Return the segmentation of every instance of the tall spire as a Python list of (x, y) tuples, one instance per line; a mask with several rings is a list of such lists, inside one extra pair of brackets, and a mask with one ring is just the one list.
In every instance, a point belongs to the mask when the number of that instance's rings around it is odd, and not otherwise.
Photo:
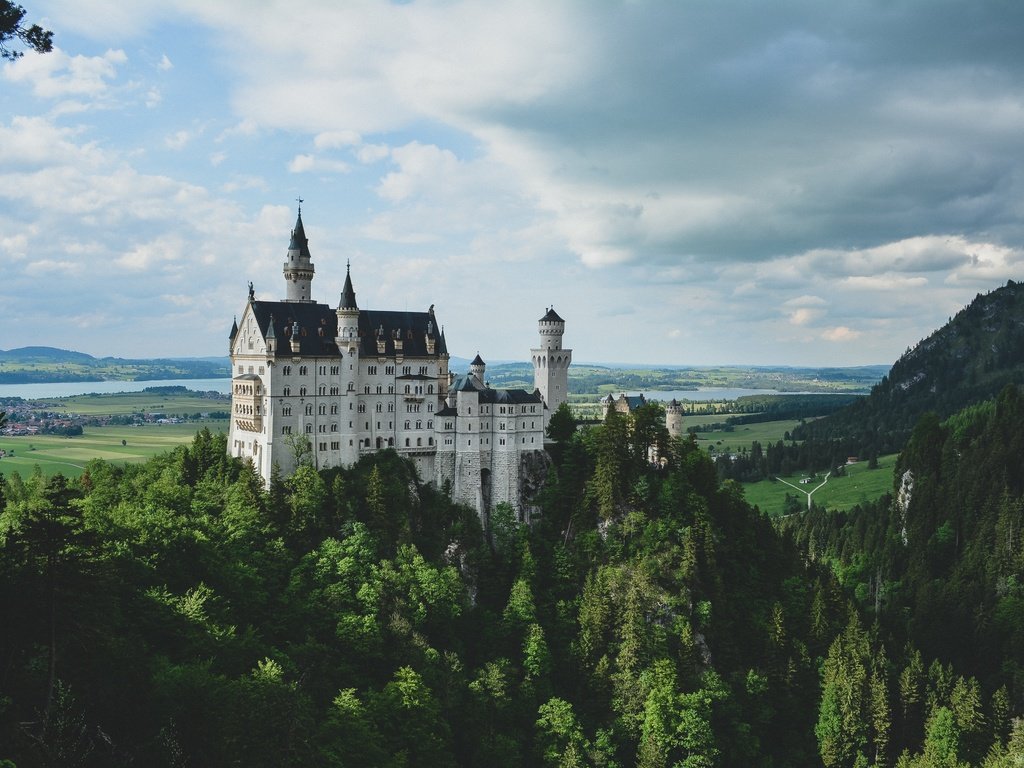
[(308, 240), (305, 234), (302, 220), (300, 206), (295, 226), (292, 231), (286, 260), (283, 266), (287, 292), (286, 301), (307, 303), (313, 301), (311, 294), (311, 284), (315, 271), (308, 245)]
[(338, 308), (345, 310), (354, 310), (358, 309), (355, 294), (350, 275), (350, 262), (346, 263), (346, 277)]

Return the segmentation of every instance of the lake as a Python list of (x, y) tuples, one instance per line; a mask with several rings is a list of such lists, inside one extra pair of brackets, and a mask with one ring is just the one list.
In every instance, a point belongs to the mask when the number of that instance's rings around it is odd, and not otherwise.
[(231, 378), (214, 378), (212, 379), (176, 379), (172, 380), (73, 382), (21, 384), (0, 384), (0, 397), (19, 397), (30, 400), (64, 397), (95, 393), (104, 394), (123, 392), (138, 392), (150, 387), (183, 386), (192, 391), (213, 391), (223, 394), (231, 394)]
[(732, 388), (724, 387), (701, 387), (694, 390), (655, 390), (633, 391), (626, 393), (633, 396), (643, 394), (646, 399), (667, 402), (676, 399), (681, 401), (700, 402), (734, 400), (744, 396), (813, 394), (806, 392), (782, 392), (771, 389)]

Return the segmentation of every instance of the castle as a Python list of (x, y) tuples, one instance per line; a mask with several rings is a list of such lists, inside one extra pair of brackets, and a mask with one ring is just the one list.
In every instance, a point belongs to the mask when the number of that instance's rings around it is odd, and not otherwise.
[(283, 268), (287, 297), (279, 301), (257, 300), (250, 282), (248, 302), (231, 329), (232, 413), (228, 443), (231, 455), (248, 458), (268, 485), (275, 465), (287, 476), (306, 455), (317, 468), (353, 465), (362, 456), (390, 448), (413, 461), (421, 478), (450, 489), (453, 500), (472, 506), (483, 517), (501, 501), (512, 505), (523, 519), (528, 511), (529, 497), (546, 470), (545, 429), (550, 415), (567, 397), (567, 379), (573, 351), (561, 348), (565, 322), (551, 307), (539, 321), (540, 344), (532, 352), (535, 391), (490, 388), (485, 381), (485, 364), (478, 354), (464, 376), (449, 372), (449, 355), (444, 333), (432, 306), (424, 312), (359, 309), (349, 269), (336, 310), (312, 299), (313, 264), (299, 209)]

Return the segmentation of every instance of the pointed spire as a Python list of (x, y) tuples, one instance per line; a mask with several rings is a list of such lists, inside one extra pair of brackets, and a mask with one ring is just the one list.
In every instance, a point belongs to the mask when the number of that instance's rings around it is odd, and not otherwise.
[(274, 317), (272, 313), (269, 318), (268, 329), (265, 338), (270, 339), (276, 338), (276, 335), (274, 327)]
[(346, 277), (339, 305), (339, 309), (355, 310), (358, 309), (350, 275), (350, 262), (347, 262), (346, 269)]
[(289, 251), (296, 250), (300, 251), (300, 258), (311, 259), (311, 257), (308, 246), (308, 239), (305, 235), (301, 214), (301, 207), (300, 205), (295, 226), (291, 234), (291, 238), (289, 246)]
[(438, 345), (438, 354), (447, 355), (448, 353), (445, 336), (444, 328), (442, 325), (440, 337)]
[(229, 340), (233, 340), (236, 336), (238, 331), (237, 318), (233, 316), (233, 322), (229, 336)]

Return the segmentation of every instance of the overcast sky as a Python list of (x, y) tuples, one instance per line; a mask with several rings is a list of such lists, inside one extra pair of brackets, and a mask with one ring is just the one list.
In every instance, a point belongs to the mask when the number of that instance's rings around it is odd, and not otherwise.
[(43, 344), (103, 355), (138, 357), (225, 355), (232, 317), (242, 312), (250, 279), (260, 299), (284, 298), (282, 268), (299, 195), (315, 268), (314, 297), (336, 307), (348, 259), (361, 308), (424, 310), (433, 303), (454, 355), (527, 360), (541, 315), (550, 304), (567, 320), (566, 341), (576, 360), (672, 364), (854, 365), (891, 362), (977, 295), (1024, 277), (1024, 2), (777, 1), (738, 2), (349, 2), (289, 0), (23, 0), (29, 19), (54, 31), (55, 51), (0, 66), (0, 349)]

